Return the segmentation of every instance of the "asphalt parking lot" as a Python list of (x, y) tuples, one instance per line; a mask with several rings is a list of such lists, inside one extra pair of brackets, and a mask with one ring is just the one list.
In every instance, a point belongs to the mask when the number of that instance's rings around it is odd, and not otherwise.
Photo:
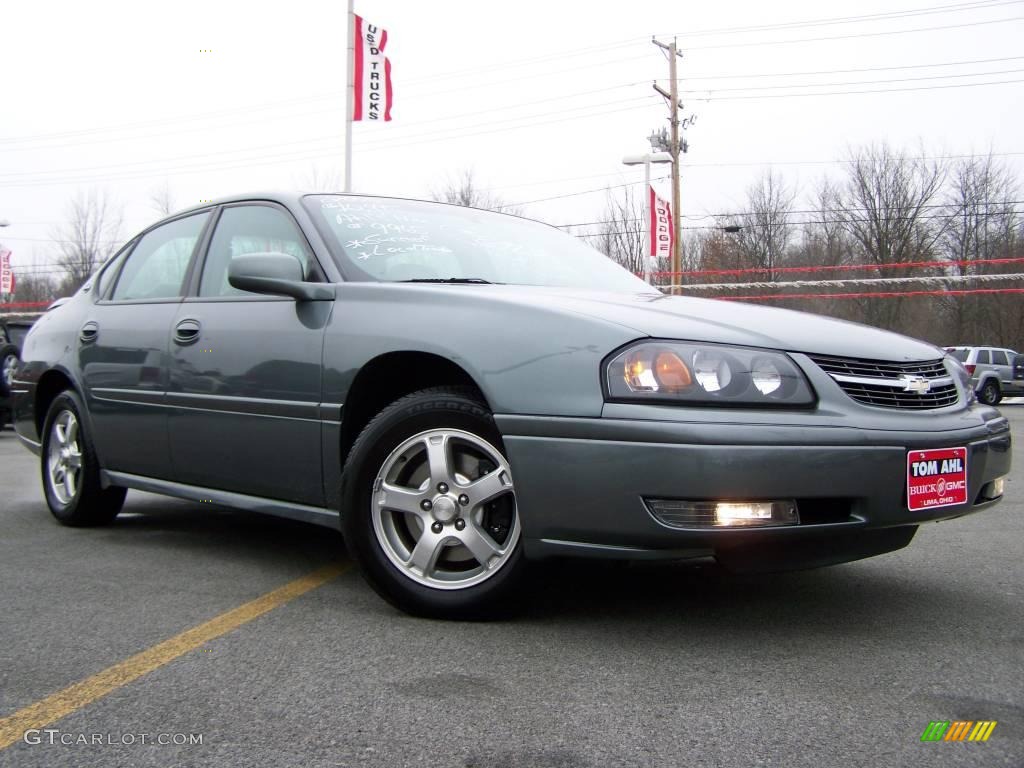
[[(109, 529), (63, 529), (52, 520), (41, 497), (36, 461), (9, 430), (0, 432), (0, 719), (0, 734), (36, 721), (39, 731), (0, 750), (0, 766), (171, 765), (557, 767), (654, 766), (1023, 766), (1024, 744), (1024, 405), (1006, 405), (1018, 446), (1004, 504), (983, 514), (923, 528), (907, 550), (817, 572), (733, 578), (710, 566), (672, 565), (634, 567), (581, 563), (540, 571), (529, 608), (513, 620), (478, 625), (410, 619), (381, 602), (348, 566), (341, 536), (325, 529), (131, 492), (122, 517)], [(988, 743), (921, 743), (921, 733), (931, 720), (998, 720)], [(202, 642), (185, 633), (269, 593), (277, 596), (261, 607), (228, 614), (233, 627)], [(155, 663), (126, 673), (125, 660), (142, 653)], [(315, 580), (281, 598), (277, 590), (313, 573)]]

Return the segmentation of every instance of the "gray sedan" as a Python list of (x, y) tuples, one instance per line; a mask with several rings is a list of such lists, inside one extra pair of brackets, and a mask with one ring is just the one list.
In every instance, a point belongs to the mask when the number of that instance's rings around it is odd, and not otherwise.
[(512, 216), (439, 204), (364, 196), (271, 194), (228, 199), (176, 214), (133, 237), (69, 302), (46, 313), (28, 335), (13, 387), (18, 435), (40, 457), (43, 491), (52, 515), (67, 525), (98, 525), (114, 521), (130, 488), (341, 527), (349, 550), (372, 587), (395, 606), (419, 615), (467, 618), (505, 610), (521, 595), (528, 561), (561, 556), (631, 559), (715, 558), (727, 568), (756, 571), (821, 566), (889, 552), (909, 544), (919, 524), (984, 510), (999, 500), (1010, 464), (1010, 428), (996, 409), (976, 403), (964, 367), (934, 346), (876, 329), (773, 308), (663, 295), (598, 253), (554, 228)]

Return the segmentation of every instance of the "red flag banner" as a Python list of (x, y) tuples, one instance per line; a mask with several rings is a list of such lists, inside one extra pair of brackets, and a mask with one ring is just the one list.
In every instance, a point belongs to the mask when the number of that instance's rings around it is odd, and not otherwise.
[(650, 256), (656, 259), (671, 257), (674, 236), (672, 216), (669, 202), (658, 195), (652, 186), (648, 186), (649, 206)]
[(11, 251), (0, 248), (0, 294), (13, 294), (15, 289), (15, 277), (10, 263)]
[(355, 35), (353, 72), (354, 94), (353, 121), (368, 120), (373, 121), (377, 120), (390, 121), (393, 96), (391, 77), (391, 62), (384, 54), (388, 38), (387, 32), (355, 14)]

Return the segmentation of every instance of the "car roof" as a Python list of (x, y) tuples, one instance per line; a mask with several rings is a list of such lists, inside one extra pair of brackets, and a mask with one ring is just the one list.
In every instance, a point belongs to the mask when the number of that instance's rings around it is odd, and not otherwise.
[(545, 222), (518, 214), (500, 210), (486, 209), (435, 200), (428, 200), (420, 198), (351, 192), (295, 191), (291, 192), (274, 191), (232, 195), (211, 200), (177, 211), (170, 216), (164, 217), (161, 221), (190, 213), (209, 209), (214, 206), (242, 202), (267, 201), (280, 203), (292, 207), (298, 207), (301, 203), (302, 198), (313, 195), (327, 195), (344, 197), (365, 198), (423, 203), (456, 208), (483, 211), (519, 218), (557, 228)]

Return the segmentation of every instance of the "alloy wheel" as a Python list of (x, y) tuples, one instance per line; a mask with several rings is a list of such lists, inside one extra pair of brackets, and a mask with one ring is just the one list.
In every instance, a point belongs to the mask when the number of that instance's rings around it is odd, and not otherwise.
[(79, 434), (79, 421), (71, 410), (61, 410), (53, 420), (51, 427), (47, 458), (47, 477), (51, 492), (61, 504), (66, 505), (73, 503), (80, 487), (82, 471), (82, 455)]
[(9, 393), (13, 385), (15, 376), (19, 361), (15, 355), (10, 355), (5, 358), (1, 375), (2, 375), (3, 381), (7, 388)]
[(494, 446), (472, 433), (451, 429), (434, 429), (412, 436), (399, 445), (383, 463), (373, 484), (373, 525), (378, 542), (389, 560), (402, 574), (420, 584), (439, 589), (462, 589), (481, 583), (495, 574), (508, 562), (521, 535), (509, 463)]

